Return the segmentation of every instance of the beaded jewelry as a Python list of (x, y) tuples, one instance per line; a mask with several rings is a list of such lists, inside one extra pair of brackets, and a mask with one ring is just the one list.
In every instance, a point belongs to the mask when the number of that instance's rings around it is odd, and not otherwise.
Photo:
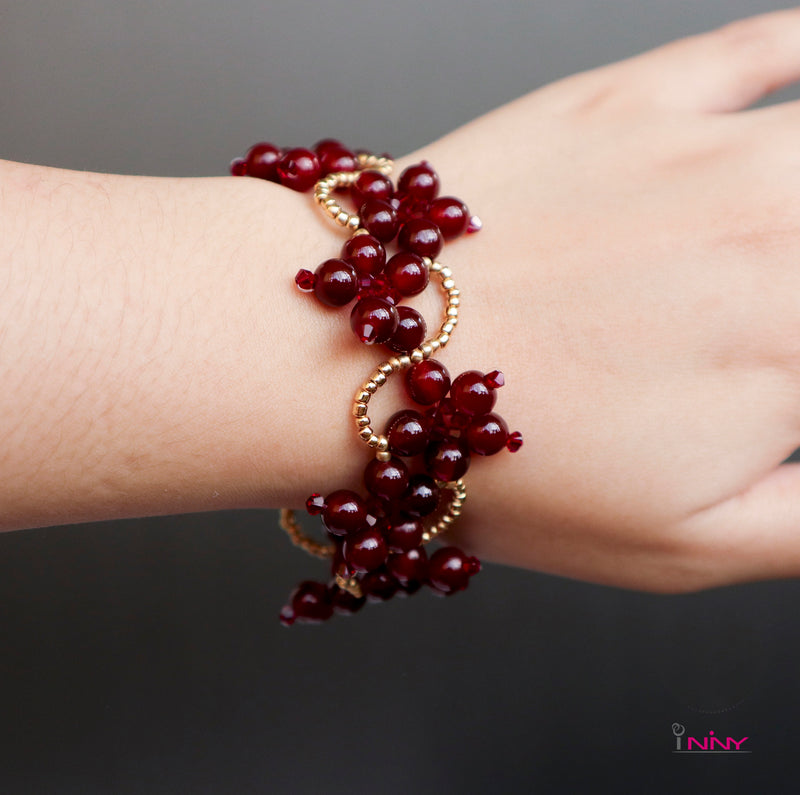
[[(325, 621), (335, 613), (356, 613), (367, 601), (385, 601), (397, 593), (412, 594), (426, 584), (435, 594), (448, 595), (466, 588), (471, 577), (480, 570), (480, 562), (454, 546), (442, 546), (428, 557), (424, 545), (446, 531), (460, 515), (467, 494), (463, 479), (473, 454), (492, 455), (505, 448), (514, 453), (523, 444), (520, 432), (509, 433), (505, 420), (493, 411), (497, 389), (505, 384), (502, 372), (466, 371), (451, 381), (447, 368), (431, 356), (447, 345), (459, 319), (460, 295), (450, 269), (436, 260), (446, 240), (479, 231), (482, 224), (457, 197), (439, 196), (439, 177), (427, 161), (405, 168), (395, 187), (389, 177), (394, 163), (388, 156), (350, 151), (338, 140), (324, 139), (312, 148), (282, 149), (263, 141), (230, 164), (231, 175), (262, 178), (302, 192), (313, 190), (315, 203), (338, 225), (351, 232), (338, 257), (323, 261), (314, 272), (302, 268), (295, 276), (295, 285), (327, 307), (338, 308), (355, 301), (350, 313), (350, 326), (362, 343), (384, 345), (393, 354), (374, 369), (356, 392), (352, 412), (358, 437), (375, 453), (363, 470), (367, 497), (345, 488), (326, 495), (312, 494), (305, 503), (309, 515), (320, 515), (330, 543), (321, 543), (305, 535), (292, 510), (282, 509), (280, 523), (294, 543), (312, 555), (332, 561), (333, 582), (302, 581), (280, 613), (282, 624)], [(405, 371), (405, 389), (419, 409), (402, 409), (389, 418), (383, 435), (376, 432), (367, 413), (371, 398), (393, 374)], [(402, 299), (420, 294), (434, 275), (446, 297), (445, 313), (437, 334), (426, 340), (426, 321), (416, 309), (402, 304)], [(357, 213), (346, 210), (337, 194), (347, 192)], [(397, 252), (388, 257), (387, 246), (394, 243)]]

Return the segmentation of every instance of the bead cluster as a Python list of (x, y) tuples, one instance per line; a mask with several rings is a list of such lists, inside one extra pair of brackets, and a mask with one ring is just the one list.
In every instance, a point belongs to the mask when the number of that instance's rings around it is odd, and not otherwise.
[[(291, 510), (281, 511), (281, 523), (294, 542), (311, 554), (331, 560), (332, 582), (300, 582), (281, 612), (282, 623), (320, 622), (336, 613), (354, 613), (368, 601), (384, 601), (397, 594), (411, 595), (424, 585), (444, 596), (467, 588), (470, 577), (480, 570), (480, 562), (453, 546), (443, 546), (428, 556), (424, 545), (449, 528), (461, 512), (467, 494), (463, 480), (473, 455), (492, 455), (505, 448), (514, 453), (523, 444), (520, 432), (510, 433), (504, 420), (493, 411), (497, 389), (505, 384), (502, 372), (465, 371), (452, 380), (444, 364), (430, 357), (448, 343), (458, 321), (460, 294), (450, 269), (437, 260), (445, 242), (482, 227), (459, 198), (439, 195), (439, 177), (427, 161), (405, 168), (395, 186), (389, 177), (393, 164), (388, 156), (351, 151), (338, 141), (326, 138), (311, 149), (283, 149), (263, 141), (231, 163), (231, 174), (266, 179), (304, 193), (313, 189), (315, 203), (338, 225), (351, 232), (338, 257), (325, 260), (313, 271), (302, 269), (294, 276), (297, 287), (329, 308), (350, 306), (350, 327), (363, 344), (385, 346), (390, 353), (357, 390), (352, 411), (358, 436), (374, 453), (363, 471), (367, 497), (349, 489), (311, 495), (306, 502), (307, 513), (320, 516), (330, 541), (325, 545), (306, 536)], [(405, 390), (417, 407), (400, 410), (390, 417), (382, 434), (376, 432), (367, 413), (370, 399), (394, 373), (405, 371)], [(426, 341), (427, 327), (421, 313), (401, 302), (424, 291), (434, 275), (446, 297), (445, 313), (437, 333)]]

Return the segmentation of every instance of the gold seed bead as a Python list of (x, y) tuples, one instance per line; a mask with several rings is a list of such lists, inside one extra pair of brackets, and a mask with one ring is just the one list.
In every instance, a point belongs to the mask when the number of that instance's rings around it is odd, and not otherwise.
[(355, 417), (362, 417), (367, 415), (368, 408), (366, 403), (360, 402), (355, 404), (353, 409), (353, 413)]
[[(452, 275), (452, 270), (448, 267), (442, 267), (440, 271), (440, 276), (444, 279), (449, 279)], [(450, 289), (449, 287), (445, 289)]]
[(452, 278), (448, 278), (443, 281), (442, 286), (446, 289), (450, 289), (455, 283), (453, 279)]
[(357, 230), (360, 226), (360, 217), (353, 215), (351, 215), (348, 221), (347, 226), (352, 229)]
[(379, 366), (380, 372), (385, 376), (391, 375), (394, 372), (395, 368), (390, 362), (386, 362)]
[(354, 400), (358, 403), (362, 403), (367, 404), (369, 401), (372, 394), (364, 390), (357, 393)]
[(364, 391), (374, 394), (377, 390), (379, 385), (373, 380), (368, 380), (363, 386)]
[(448, 290), (448, 293), (450, 297), (456, 297), (460, 296), (460, 291), (459, 289), (454, 287)]
[(439, 335), (438, 341), (442, 347), (446, 346), (449, 341), (450, 337), (450, 332), (444, 332)]
[(403, 369), (411, 365), (411, 360), (408, 355), (404, 355), (398, 358), (399, 366), (395, 369)]
[(401, 368), (401, 360), (397, 357), (393, 357), (388, 360), (387, 364), (391, 366), (393, 372)]
[(422, 351), (426, 358), (431, 356), (433, 349), (430, 343), (424, 342), (421, 347)]
[(381, 462), (389, 462), (392, 457), (391, 453), (387, 451), (378, 451), (375, 458)]
[(458, 315), (458, 308), (456, 307), (449, 307), (446, 311), (446, 315), (450, 318), (456, 318)]
[(342, 211), (337, 215), (335, 220), (343, 226), (348, 224), (350, 220), (350, 214), (344, 211)]
[(433, 261), (430, 266), (429, 270), (434, 273), (437, 273), (441, 271), (443, 267), (441, 263)]
[(365, 428), (370, 426), (371, 422), (369, 417), (365, 416), (356, 418), (356, 426), (359, 428)]
[(386, 374), (380, 371), (376, 371), (372, 376), (371, 383), (374, 383), (376, 385), (376, 389), (386, 383)]
[(458, 297), (450, 297), (448, 303), (451, 306), (459, 306), (460, 304), (460, 298)]
[(388, 451), (389, 446), (388, 439), (384, 436), (380, 434), (377, 449), (380, 453)]
[(353, 236), (353, 237), (366, 234), (369, 234), (367, 230), (361, 227), (359, 227), (354, 231)]
[(376, 448), (378, 445), (380, 440), (378, 436), (373, 433), (367, 440), (367, 444), (372, 448)]
[(442, 345), (442, 344), (438, 338), (437, 338), (430, 340), (430, 346), (432, 350), (432, 352), (439, 350)]
[(371, 427), (367, 426), (360, 431), (358, 435), (364, 441), (368, 443), (370, 438), (374, 435)]
[(416, 348), (411, 352), (410, 357), (412, 362), (416, 364), (424, 360), (425, 356), (423, 352), (420, 348)]

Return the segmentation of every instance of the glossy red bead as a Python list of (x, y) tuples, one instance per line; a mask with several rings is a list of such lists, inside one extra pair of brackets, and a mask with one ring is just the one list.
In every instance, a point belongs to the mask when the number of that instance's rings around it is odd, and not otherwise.
[(470, 557), (456, 547), (448, 546), (436, 550), (430, 557), (428, 563), (428, 579), (432, 587), (443, 593), (451, 593), (465, 589), (471, 576), (480, 571), (480, 563), (477, 558)]
[(314, 273), (306, 269), (300, 269), (295, 276), (295, 282), (299, 289), (304, 292), (313, 292), (316, 282), (316, 277)]
[(291, 595), (289, 602), (281, 611), (280, 616), (281, 622), (288, 627), (296, 621), (306, 623), (319, 623), (328, 619), (333, 615), (333, 609), (330, 593), (324, 583), (309, 581), (304, 581), (298, 585)]
[(486, 384), (484, 375), (481, 371), (471, 370), (462, 373), (453, 380), (450, 392), (450, 396), (458, 411), (471, 416), (487, 414), (492, 410), (496, 400), (496, 391)]
[(325, 500), (319, 493), (314, 493), (308, 497), (305, 504), (307, 512), (311, 515), (318, 515), (322, 513), (325, 507)]
[(394, 333), (399, 322), (399, 317), (395, 306), (387, 300), (377, 297), (365, 297), (359, 299), (352, 309), (350, 319), (351, 328), (360, 341), (366, 344), (372, 344), (386, 342)]
[(358, 290), (358, 283), (355, 270), (351, 264), (339, 259), (329, 259), (320, 264), (315, 272), (314, 292), (318, 300), (328, 306), (336, 307), (346, 305), (356, 297)]
[(487, 387), (495, 389), (502, 387), (505, 383), (505, 379), (504, 375), (501, 371), (495, 370), (487, 374), (484, 378), (484, 383)]
[(329, 137), (321, 139), (314, 144), (312, 148), (318, 157), (328, 150), (340, 150), (346, 148), (342, 141), (338, 139)]
[(398, 353), (409, 353), (424, 342), (427, 331), (425, 320), (419, 312), (411, 307), (399, 305), (397, 309), (399, 319), (397, 328), (392, 336), (386, 343), (391, 350)]
[(234, 158), (230, 163), (229, 169), (231, 176), (245, 176), (247, 172), (246, 171), (247, 164), (245, 158)]
[(389, 444), (389, 448), (395, 455), (406, 456), (413, 456), (423, 453), (427, 446), (429, 439), (429, 434), (426, 421), (422, 414), (412, 409), (405, 409), (397, 412), (391, 416), (387, 422), (385, 433)]
[(473, 234), (479, 232), (483, 227), (483, 222), (477, 215), (473, 215), (470, 219), (469, 224), (467, 228), (467, 234)]
[(396, 520), (390, 522), (384, 532), (384, 536), (390, 551), (395, 552), (407, 551), (421, 545), (424, 531), (424, 526), (419, 518), (408, 514), (400, 514)]
[(427, 576), (427, 555), (424, 548), (416, 547), (403, 552), (390, 554), (386, 562), (386, 567), (389, 572), (403, 587), (411, 582), (423, 582)]
[(359, 234), (348, 239), (342, 249), (341, 258), (351, 264), (359, 275), (376, 276), (382, 272), (386, 264), (386, 250), (382, 243), (376, 238), (369, 234)]
[(377, 199), (369, 199), (360, 206), (358, 213), (362, 227), (380, 241), (384, 243), (392, 241), (398, 233), (399, 221), (396, 211), (389, 202)]
[(418, 199), (430, 201), (438, 195), (439, 187), (439, 178), (435, 171), (427, 161), (407, 167), (401, 174), (398, 180), (398, 193), (406, 194)]
[(435, 480), (429, 475), (421, 473), (411, 476), (408, 490), (402, 501), (402, 510), (414, 517), (426, 516), (434, 512), (439, 505), (440, 491)]
[(277, 173), (282, 185), (300, 192), (304, 192), (312, 188), (321, 175), (321, 169), (319, 161), (315, 153), (310, 150), (302, 148), (293, 148), (284, 153), (277, 164)]
[(251, 146), (246, 155), (246, 175), (275, 182), (278, 181), (277, 165), (283, 154), (280, 148), (269, 142), (261, 142)]
[(355, 206), (360, 207), (369, 199), (376, 199), (387, 201), (393, 197), (394, 190), (391, 180), (380, 172), (375, 170), (363, 170), (350, 187), (350, 193)]
[(433, 477), (440, 481), (449, 482), (455, 481), (463, 477), (469, 468), (470, 460), (469, 448), (465, 439), (449, 437), (441, 440), (432, 440), (427, 447), (425, 454), (426, 471)]
[(320, 176), (326, 176), (332, 173), (356, 171), (357, 165), (356, 154), (342, 146), (339, 147), (327, 147), (316, 153), (320, 164)]
[(332, 606), (335, 612), (342, 615), (351, 615), (359, 611), (366, 603), (366, 596), (357, 597), (345, 590), (337, 587), (333, 587), (331, 595), (331, 600)]
[(454, 197), (448, 196), (437, 198), (431, 201), (427, 210), (427, 217), (436, 224), (445, 240), (452, 240), (467, 231), (470, 218), (468, 209), (462, 201)]
[(381, 601), (385, 601), (392, 598), (397, 592), (399, 587), (399, 583), (389, 572), (384, 569), (368, 572), (361, 577), (360, 582), (363, 592), (369, 600), (374, 602)]
[(354, 535), (348, 536), (343, 545), (343, 552), (345, 560), (352, 570), (359, 572), (375, 571), (386, 562), (388, 551), (385, 541), (380, 531), (374, 528), (369, 528)]
[(428, 359), (413, 365), (406, 372), (405, 383), (408, 394), (416, 402), (422, 405), (431, 405), (444, 398), (451, 386), (449, 374), (445, 366), (435, 359)]
[(364, 483), (371, 494), (390, 500), (395, 500), (401, 497), (408, 488), (410, 475), (407, 467), (403, 461), (395, 456), (388, 461), (380, 461), (376, 458), (370, 460), (364, 471)]
[(481, 455), (494, 455), (506, 446), (509, 433), (505, 421), (498, 414), (490, 413), (472, 419), (466, 431), (466, 436), (471, 452)]
[(367, 512), (365, 501), (355, 492), (343, 489), (335, 491), (325, 497), (325, 507), (322, 513), (322, 522), (331, 534), (339, 536), (348, 536), (367, 528)]
[(399, 252), (390, 258), (386, 265), (386, 274), (392, 286), (403, 296), (408, 297), (419, 294), (427, 287), (429, 280), (429, 271), (421, 256), (410, 252)]
[(402, 198), (396, 198), (392, 201), (402, 224), (413, 218), (428, 218), (429, 202), (423, 200), (417, 199), (412, 196), (402, 196)]
[(522, 447), (523, 443), (523, 439), (522, 435), (519, 431), (515, 431), (510, 434), (506, 443), (506, 446), (509, 451), (513, 453), (518, 451)]
[(420, 256), (435, 259), (441, 251), (444, 243), (444, 239), (441, 232), (435, 223), (425, 218), (412, 218), (403, 224), (399, 232), (398, 245), (403, 249), (414, 253)]

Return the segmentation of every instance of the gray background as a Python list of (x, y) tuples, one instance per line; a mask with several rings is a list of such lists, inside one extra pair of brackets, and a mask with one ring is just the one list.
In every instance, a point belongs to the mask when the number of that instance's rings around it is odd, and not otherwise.
[[(0, 791), (11, 793), (292, 793), (675, 792), (792, 792), (797, 749), (800, 582), (764, 583), (668, 599), (489, 566), (466, 593), (447, 601), (420, 595), (316, 628), (282, 629), (275, 618), (287, 592), (316, 565), (288, 546), (269, 511), (138, 520), (14, 533), (0, 536)], [(744, 15), (778, 7), (753, 0), (561, 0), (554, 2), (434, 0), (317, 2), (40, 0), (0, 1), (0, 157), (80, 169), (171, 175), (224, 174), (228, 160), (259, 138), (306, 144), (332, 134), (357, 146), (403, 153), (545, 82)], [(750, 756), (675, 756), (671, 726), (677, 720), (693, 735), (750, 736)]]

